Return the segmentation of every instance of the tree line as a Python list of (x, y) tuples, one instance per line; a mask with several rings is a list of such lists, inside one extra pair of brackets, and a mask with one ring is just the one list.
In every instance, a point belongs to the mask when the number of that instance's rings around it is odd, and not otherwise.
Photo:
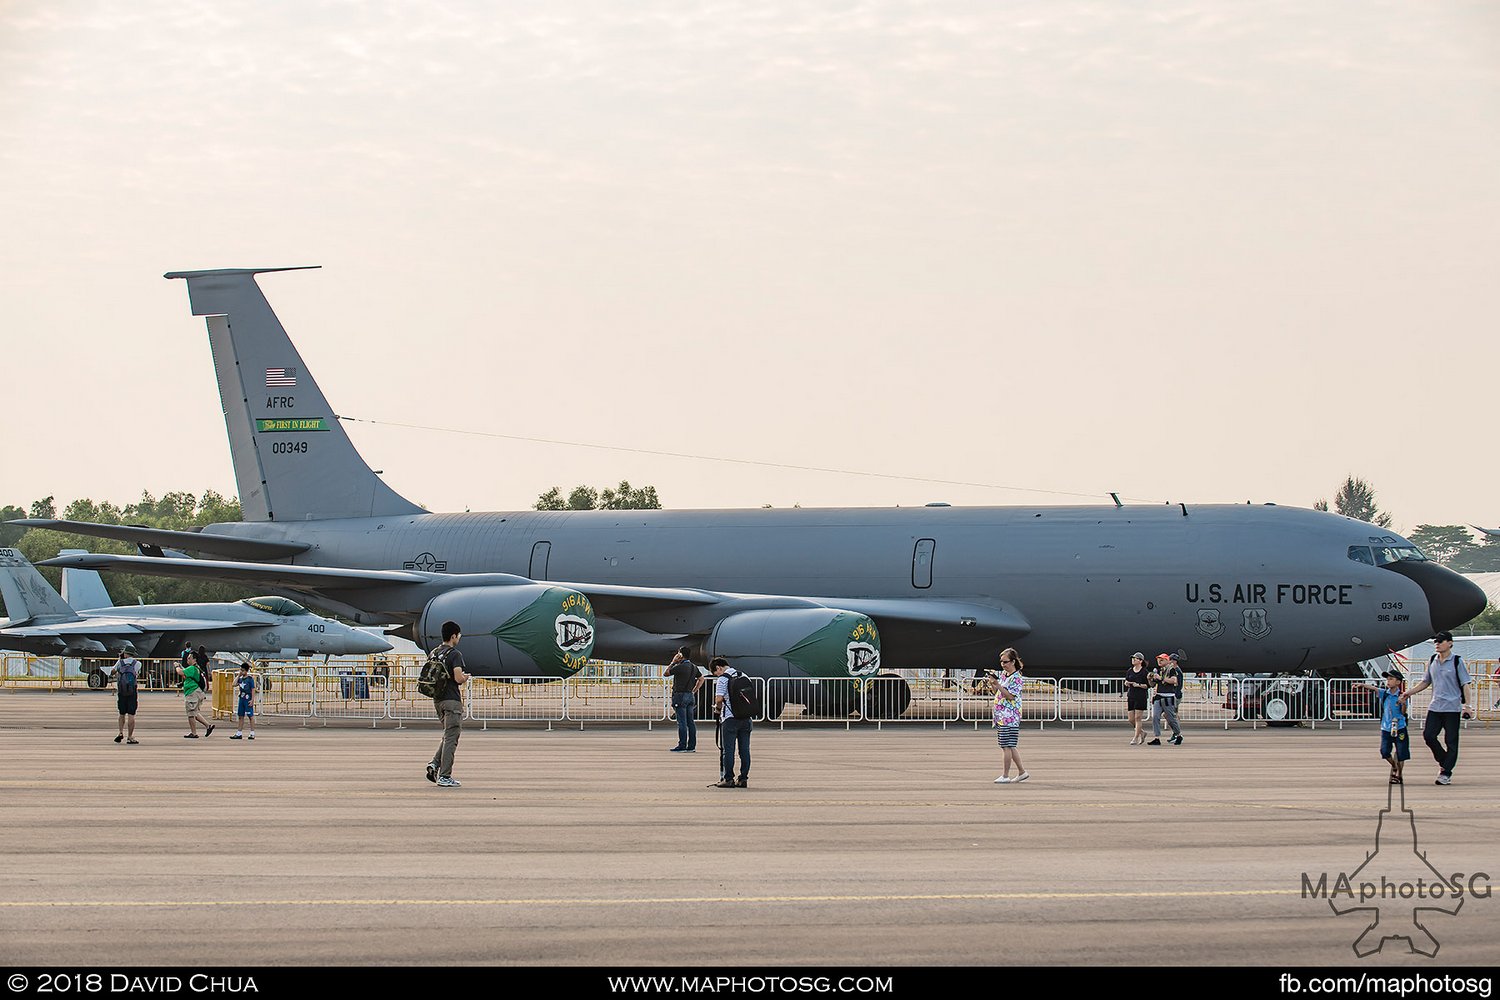
[[(1458, 572), (1500, 572), (1500, 538), (1489, 534), (1477, 541), (1473, 532), (1465, 525), (1439, 525), (1421, 524), (1403, 535), (1421, 549), (1428, 558)], [(1350, 476), (1335, 494), (1332, 505), (1335, 512), (1382, 527), (1391, 527), (1392, 515), (1378, 507), (1374, 488), (1364, 480)], [(1330, 509), (1329, 500), (1323, 499), (1314, 503), (1314, 509), (1325, 511)]]

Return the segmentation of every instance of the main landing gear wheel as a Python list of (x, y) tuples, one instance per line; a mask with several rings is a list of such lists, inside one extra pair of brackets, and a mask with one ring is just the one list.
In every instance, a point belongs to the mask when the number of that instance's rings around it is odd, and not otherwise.
[(873, 720), (887, 720), (900, 718), (907, 710), (911, 704), (912, 696), (910, 687), (903, 677), (893, 674), (884, 673), (871, 678), (865, 690), (866, 717)]

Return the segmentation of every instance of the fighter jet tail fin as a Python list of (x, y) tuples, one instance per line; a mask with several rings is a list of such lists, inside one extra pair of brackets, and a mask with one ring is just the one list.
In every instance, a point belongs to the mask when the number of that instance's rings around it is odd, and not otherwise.
[(207, 317), (207, 325), (244, 518), (248, 521), (292, 521), (420, 513), (424, 511), (389, 488), (360, 456), (256, 283), (255, 274), (300, 268), (265, 268), (170, 272), (165, 277), (187, 279), (192, 314)]
[(0, 548), (0, 594), (11, 625), (27, 624), (52, 624), (60, 622), (81, 621), (80, 617), (58, 594), (35, 567), (17, 550), (10, 548)]
[[(64, 568), (62, 572), (62, 600), (75, 611), (103, 609), (113, 607), (113, 602), (102, 580), (101, 574), (95, 570), (72, 568)], [(61, 549), (58, 555), (87, 554), (86, 550), (78, 549)]]

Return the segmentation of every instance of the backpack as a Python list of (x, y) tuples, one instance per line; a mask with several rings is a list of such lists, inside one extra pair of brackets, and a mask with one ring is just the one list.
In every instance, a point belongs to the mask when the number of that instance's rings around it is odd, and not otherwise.
[(420, 672), (417, 682), (417, 690), (423, 695), (437, 699), (446, 694), (451, 680), (451, 674), (446, 655), (447, 646), (440, 644), (431, 651)]
[(731, 716), (737, 719), (752, 719), (760, 713), (759, 694), (754, 679), (743, 673), (736, 673), (730, 677), (728, 687), (728, 703)]

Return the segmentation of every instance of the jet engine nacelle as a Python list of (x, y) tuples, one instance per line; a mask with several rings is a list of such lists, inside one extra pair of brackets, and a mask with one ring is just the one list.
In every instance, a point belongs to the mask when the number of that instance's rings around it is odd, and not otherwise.
[(828, 608), (788, 608), (745, 611), (729, 616), (716, 625), (704, 645), (709, 657), (725, 656), (736, 669), (763, 677), (864, 677), (878, 672), (880, 665), (880, 642), (875, 623), (864, 614)]
[(443, 623), (449, 619), (458, 623), (464, 633), (458, 647), (465, 659), (466, 671), (477, 676), (522, 676), (569, 677), (583, 668), (592, 652), (596, 633), (594, 612), (587, 596), (567, 588), (538, 585), (492, 586), (455, 589), (430, 600), (416, 624), (416, 637), (425, 650), (441, 643)]

